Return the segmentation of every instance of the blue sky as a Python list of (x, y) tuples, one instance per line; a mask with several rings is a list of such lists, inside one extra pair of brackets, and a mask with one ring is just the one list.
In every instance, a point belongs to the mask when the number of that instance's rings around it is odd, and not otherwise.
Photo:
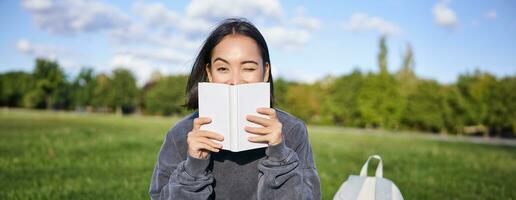
[(0, 2), (0, 24), (3, 28), (0, 35), (0, 72), (17, 70), (32, 71), (35, 57), (55, 59), (61, 64), (69, 76), (74, 76), (82, 66), (93, 66), (97, 72), (108, 72), (117, 67), (124, 67), (133, 71), (142, 85), (157, 70), (163, 74), (188, 73), (197, 50), (211, 29), (222, 19), (233, 16), (247, 17), (256, 24), (265, 36), (270, 48), (273, 74), (293, 80), (312, 82), (329, 74), (338, 75), (349, 73), (354, 69), (365, 71), (377, 71), (378, 42), (381, 35), (387, 35), (389, 52), (389, 70), (394, 73), (399, 67), (407, 44), (411, 43), (415, 56), (415, 71), (419, 76), (437, 80), (443, 83), (453, 83), (459, 74), (479, 69), (500, 76), (516, 75), (516, 1), (506, 0), (478, 1), (455, 0), (419, 1), (400, 0), (332, 1), (279, 1), (273, 0), (251, 1), (242, 0), (238, 1), (215, 0), (199, 1), (131, 1), (29, 0), (19, 1), (5, 0)]

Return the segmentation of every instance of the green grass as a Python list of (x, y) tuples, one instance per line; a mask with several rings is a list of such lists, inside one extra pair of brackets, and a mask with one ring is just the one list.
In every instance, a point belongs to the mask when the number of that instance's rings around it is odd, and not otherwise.
[[(166, 132), (177, 119), (160, 117), (120, 117), (111, 115), (91, 114), (84, 115), (71, 113), (16, 110), (4, 110), (0, 110), (0, 199), (148, 199), (148, 188), (151, 175), (161, 143)], [(384, 161), (384, 176), (394, 181), (398, 186), (406, 199), (516, 199), (516, 147), (500, 146), (459, 142), (438, 141), (406, 134), (368, 134), (364, 130), (338, 128), (310, 127), (309, 134), (322, 186), (323, 198), (329, 200), (349, 174), (358, 174), (367, 157), (372, 154), (380, 154)], [(370, 167), (369, 173), (373, 174), (374, 168)]]

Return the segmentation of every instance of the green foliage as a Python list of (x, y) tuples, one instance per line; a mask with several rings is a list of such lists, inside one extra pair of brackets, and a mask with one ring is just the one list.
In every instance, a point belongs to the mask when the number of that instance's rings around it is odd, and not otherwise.
[(274, 98), (275, 102), (274, 102), (276, 107), (281, 109), (285, 109), (287, 106), (286, 95), (288, 91), (288, 89), (292, 83), (291, 83), (284, 79), (280, 77), (275, 79), (274, 80)]
[(380, 40), (380, 45), (379, 43), (380, 51), (378, 55), (378, 64), (380, 69), (380, 74), (387, 74), (388, 72), (387, 62), (388, 51), (386, 43), (386, 37), (384, 36), (382, 36)]
[(487, 103), (488, 107), (486, 120), (485, 121), (488, 126), (492, 129), (491, 131), (498, 135), (513, 132), (511, 133), (516, 133), (516, 91), (516, 77), (507, 77), (500, 80), (495, 84), (493, 84), (488, 92), (487, 97)]
[(96, 85), (95, 77), (92, 68), (83, 68), (72, 83), (73, 93), (74, 106), (79, 107), (83, 107), (92, 106), (93, 104), (93, 96)]
[(316, 89), (317, 85), (299, 84), (292, 84), (288, 89), (284, 99), (285, 103), (288, 107), (289, 112), (299, 118), (305, 121), (312, 121), (316, 119), (319, 115), (320, 105), (318, 97), (320, 96), (318, 93), (319, 90)]
[(137, 87), (135, 78), (129, 70), (121, 68), (119, 68), (112, 71), (112, 79), (110, 79), (110, 90), (109, 101), (111, 106), (116, 108), (117, 113), (128, 112), (132, 111), (135, 107), (137, 103), (138, 88)]
[(364, 84), (364, 78), (361, 72), (356, 70), (349, 75), (345, 75), (334, 79), (328, 86), (326, 94), (325, 93), (326, 98), (324, 98), (322, 112), (336, 124), (340, 125), (349, 126), (358, 126), (362, 124), (361, 120), (362, 118), (361, 113), (359, 109), (359, 104), (357, 96), (362, 89)]
[[(327, 76), (313, 83), (299, 83), (276, 77), (274, 84), (275, 107), (286, 111), (311, 124), (333, 125), (388, 129), (394, 130), (403, 129), (452, 134), (472, 134), (490, 136), (516, 137), (516, 92), (516, 76), (497, 77), (486, 72), (477, 71), (460, 75), (456, 83), (450, 84), (440, 84), (436, 81), (421, 79), (414, 72), (415, 65), (413, 48), (408, 43), (400, 70), (394, 73), (389, 73), (387, 62), (388, 50), (385, 36), (379, 40), (378, 73), (356, 71), (338, 76)], [(33, 73), (11, 72), (0, 74), (0, 106), (19, 107), (42, 109), (71, 109), (104, 112), (156, 114), (161, 115), (181, 115), (188, 111), (183, 108), (187, 76), (182, 75), (164, 76), (155, 71), (150, 81), (141, 88), (137, 87), (135, 77), (127, 69), (116, 69), (109, 75), (102, 73), (96, 74), (92, 68), (83, 68), (76, 77), (68, 81), (57, 62), (37, 58)]]
[(488, 73), (483, 73), (476, 70), (474, 74), (468, 74), (460, 75), (457, 84), (459, 90), (466, 101), (468, 113), (465, 120), (467, 126), (468, 125), (485, 124), (487, 120), (488, 108), (488, 94), (491, 89), (496, 82), (496, 78)]
[(29, 107), (38, 107), (43, 101), (46, 108), (49, 109), (53, 108), (57, 109), (62, 108), (66, 108), (68, 101), (68, 96), (62, 96), (68, 94), (66, 90), (68, 89), (64, 73), (59, 66), (57, 62), (43, 59), (37, 59), (35, 68), (33, 73), (33, 77), (35, 82), (35, 86), (34, 91), (31, 92), (30, 99), (26, 101)]
[(92, 105), (93, 105), (100, 111), (105, 111), (109, 110), (110, 98), (109, 94), (110, 94), (112, 89), (110, 84), (111, 82), (110, 77), (105, 74), (99, 74), (95, 76), (95, 81), (94, 79), (95, 85), (93, 92)]
[(357, 101), (359, 102), (358, 109), (362, 118), (362, 124), (366, 127), (381, 127), (389, 129), (397, 129), (400, 124), (401, 114), (404, 104), (404, 100), (399, 91), (398, 85), (394, 77), (388, 74), (369, 74), (364, 77), (364, 83), (357, 95)]
[(403, 58), (403, 63), (401, 67), (401, 68), (397, 74), (395, 74), (397, 80), (399, 84), (400, 91), (402, 96), (406, 98), (406, 96), (410, 93), (415, 92), (419, 80), (414, 71), (415, 65), (414, 57), (413, 53), (412, 48), (409, 43), (408, 45), (407, 43), (407, 49)]
[(28, 73), (22, 72), (8, 72), (4, 74), (0, 74), (0, 106), (17, 107), (23, 107), (23, 99), (26, 94), (34, 87), (34, 83), (32, 79), (32, 75)]
[(458, 89), (454, 84), (450, 86), (443, 86), (445, 102), (444, 107), (442, 110), (443, 114), (444, 125), (445, 129), (441, 132), (450, 133), (455, 133), (462, 134), (463, 132), (464, 121), (463, 120), (467, 114), (467, 109), (464, 98), (460, 93)]
[(413, 93), (409, 93), (406, 100), (406, 104), (402, 114), (402, 123), (406, 126), (415, 128), (419, 130), (428, 130), (434, 132), (438, 132), (444, 129), (444, 116), (443, 109), (446, 105), (445, 93), (439, 84), (434, 81), (420, 81), (417, 85), (416, 89)]
[(183, 75), (179, 75), (175, 76), (172, 76), (161, 78), (156, 82), (152, 84), (152, 86), (148, 87), (144, 94), (143, 98), (145, 109), (148, 113), (153, 114), (167, 115), (184, 113), (187, 111), (182, 106), (185, 102), (185, 90), (188, 77)]

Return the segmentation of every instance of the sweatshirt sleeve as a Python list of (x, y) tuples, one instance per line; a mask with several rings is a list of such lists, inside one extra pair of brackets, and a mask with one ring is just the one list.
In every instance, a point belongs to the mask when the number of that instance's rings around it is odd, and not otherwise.
[(297, 137), (298, 142), (294, 149), (289, 148), (285, 143), (285, 137), (280, 144), (273, 146), (269, 146), (266, 151), (266, 156), (258, 165), (259, 173), (258, 192), (258, 199), (321, 199), (320, 186), (320, 181), (314, 163), (310, 144), (308, 138), (306, 126), (302, 123), (297, 123), (290, 131), (293, 135)]
[(155, 166), (152, 177), (149, 191), (152, 200), (163, 199), (209, 199), (213, 192), (212, 184), (214, 179), (211, 173), (208, 169), (208, 165), (210, 164), (210, 156), (206, 159), (197, 159), (188, 155), (187, 152), (186, 160), (182, 157), (173, 136), (176, 134), (177, 128), (173, 128), (167, 135), (162, 145), (158, 156), (158, 160)]

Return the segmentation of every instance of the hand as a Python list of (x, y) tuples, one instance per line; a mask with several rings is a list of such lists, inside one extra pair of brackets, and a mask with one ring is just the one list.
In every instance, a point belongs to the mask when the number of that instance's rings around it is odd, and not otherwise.
[(189, 132), (187, 137), (188, 149), (188, 154), (193, 157), (199, 159), (206, 159), (210, 152), (218, 152), (222, 148), (222, 144), (217, 143), (211, 140), (223, 141), (224, 137), (221, 135), (210, 131), (200, 130), (201, 125), (211, 123), (211, 119), (207, 117), (200, 117), (193, 120), (193, 129)]
[(261, 114), (268, 115), (269, 119), (257, 116), (251, 115), (247, 115), (246, 118), (247, 120), (256, 124), (262, 125), (264, 127), (254, 127), (246, 126), (245, 129), (247, 132), (259, 135), (255, 137), (250, 137), (247, 139), (251, 142), (263, 143), (267, 143), (270, 147), (278, 144), (282, 142), (282, 123), (278, 119), (276, 114), (276, 110), (272, 108), (257, 108), (257, 112)]

